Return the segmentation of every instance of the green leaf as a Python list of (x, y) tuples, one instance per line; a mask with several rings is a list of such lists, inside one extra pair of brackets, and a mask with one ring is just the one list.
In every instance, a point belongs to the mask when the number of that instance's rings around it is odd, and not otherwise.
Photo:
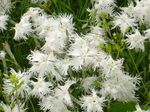
[(14, 74), (12, 74), (11, 73), (10, 78), (11, 83), (15, 84), (19, 82), (19, 81), (18, 77)]
[(0, 112), (3, 112), (4, 111), (2, 106), (0, 106)]
[(109, 110), (108, 108), (108, 112), (132, 112), (136, 109), (135, 108), (136, 103), (134, 102), (123, 103), (119, 102), (115, 102), (111, 104)]
[(21, 82), (15, 86), (12, 92), (13, 93), (19, 89), (24, 83), (23, 81)]

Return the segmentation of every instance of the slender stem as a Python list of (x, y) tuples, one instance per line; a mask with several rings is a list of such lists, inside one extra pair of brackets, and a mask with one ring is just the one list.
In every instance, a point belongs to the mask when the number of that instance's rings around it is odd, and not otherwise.
[(72, 95), (70, 95), (73, 101), (79, 105), (81, 104), (81, 101), (80, 101)]
[(15, 57), (12, 52), (8, 43), (6, 42), (2, 44), (4, 45), (3, 46), (7, 53), (9, 54), (10, 58), (11, 58), (18, 69), (21, 69), (20, 65), (18, 64), (15, 58)]
[(30, 98), (29, 97), (28, 93), (26, 92), (25, 92), (28, 98), (32, 108), (33, 112), (36, 112), (33, 104)]
[(16, 22), (10, 19), (8, 20), (11, 24), (15, 25), (16, 23)]
[(74, 79), (73, 74), (71, 68), (68, 69), (69, 75), (72, 81)]
[(29, 101), (33, 110), (33, 112), (36, 112), (33, 104), (30, 98), (29, 97)]
[(111, 100), (108, 100), (107, 108), (107, 112), (108, 112), (110, 108)]
[(8, 70), (7, 65), (5, 58), (3, 59), (2, 60), (2, 61), (4, 69), (4, 73), (8, 74)]
[(132, 55), (129, 50), (128, 51), (133, 63), (138, 74), (140, 77), (140, 74), (135, 62)]
[[(132, 55), (129, 50), (128, 51), (133, 63), (138, 74), (139, 77), (140, 75), (140, 73), (137, 67)], [(144, 88), (147, 95), (148, 95), (148, 91), (142, 79), (141, 82)]]

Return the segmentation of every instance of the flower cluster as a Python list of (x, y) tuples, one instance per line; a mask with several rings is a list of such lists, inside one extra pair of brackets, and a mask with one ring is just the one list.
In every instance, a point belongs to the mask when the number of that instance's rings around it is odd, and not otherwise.
[[(4, 111), (19, 112), (23, 112), (26, 110), (23, 102), (17, 100), (30, 97), (29, 96), (37, 98), (41, 110), (53, 112), (69, 112), (71, 107), (72, 109), (75, 103), (79, 104), (81, 110), (87, 112), (103, 112), (103, 108), (105, 108), (105, 102), (116, 101), (125, 102), (134, 101), (138, 101), (136, 94), (137, 89), (138, 91), (139, 79), (137, 76), (130, 76), (128, 72), (125, 71), (123, 66), (124, 60), (123, 58), (119, 59), (115, 59), (109, 54), (104, 51), (100, 46), (105, 46), (109, 40), (106, 34), (108, 32), (103, 28), (101, 26), (101, 18), (108, 16), (112, 17), (112, 29), (119, 27), (121, 32), (126, 38), (125, 40), (129, 49), (139, 49), (143, 51), (145, 50), (144, 43), (146, 39), (150, 38), (150, 29), (140, 32), (138, 28), (140, 24), (149, 23), (148, 19), (150, 8), (149, 9), (150, 1), (148, 0), (143, 0), (139, 1), (137, 0), (135, 5), (131, 4), (127, 7), (121, 8), (120, 14), (114, 12), (115, 4), (115, 0), (92, 0), (93, 8), (88, 10), (92, 14), (96, 21), (96, 25), (90, 26), (90, 31), (85, 34), (79, 35), (76, 31), (75, 24), (73, 21), (73, 16), (68, 14), (61, 14), (56, 16), (47, 14), (43, 9), (36, 7), (30, 7), (27, 12), (22, 15), (20, 22), (15, 24), (14, 31), (15, 29), (14, 40), (17, 41), (26, 40), (31, 37), (37, 42), (41, 43), (39, 48), (31, 51), (27, 58), (31, 66), (23, 72), (18, 72), (13, 69), (12, 68), (9, 76), (6, 75), (3, 79), (4, 84), (3, 87), (3, 92), (12, 97), (9, 103), (13, 102), (17, 105), (7, 105), (2, 102), (0, 104)], [(4, 13), (9, 12), (10, 6), (3, 6), (7, 9), (0, 9), (0, 24), (0, 30), (6, 29), (6, 23), (8, 16)], [(82, 88), (83, 90), (77, 99), (73, 93), (74, 89)], [(87, 74), (84, 71), (89, 69), (94, 72)], [(93, 86), (96, 81), (101, 83), (97, 87)], [(30, 0), (34, 3), (41, 2), (40, 0)], [(5, 53), (1, 51), (1, 57), (5, 57)], [(4, 0), (1, 5), (6, 5)], [(42, 2), (47, 2), (47, 0), (42, 0)], [(137, 112), (140, 110), (137, 106)], [(140, 11), (142, 13), (136, 13)]]
[[(120, 27), (120, 29), (123, 35), (126, 35), (126, 42), (129, 46), (127, 47), (130, 49), (140, 50), (143, 51), (145, 50), (144, 43), (146, 39), (150, 38), (149, 31), (149, 13), (148, 13), (150, 9), (149, 4), (150, 6), (150, 1), (148, 0), (136, 0), (134, 6), (134, 3), (129, 3), (131, 4), (127, 7), (122, 7), (121, 10), (122, 10), (119, 15), (118, 13), (115, 17), (114, 24), (115, 28), (116, 26)], [(144, 34), (141, 34), (140, 30), (139, 32), (139, 26), (143, 25), (141, 24), (148, 24), (148, 29), (145, 31), (144, 32), (143, 30)], [(131, 28), (131, 32), (130, 30)]]
[[(103, 104), (105, 100), (110, 100), (112, 99), (120, 101), (136, 101), (135, 91), (137, 90), (138, 79), (135, 77), (130, 77), (123, 69), (123, 59), (115, 60), (109, 55), (99, 48), (99, 44), (103, 45), (107, 43), (106, 42), (103, 29), (97, 25), (92, 27), (90, 32), (82, 36), (78, 35), (75, 31), (73, 20), (72, 16), (66, 14), (58, 16), (48, 16), (42, 9), (38, 8), (30, 8), (22, 17), (20, 22), (16, 24), (15, 28), (15, 33), (14, 40), (27, 39), (29, 36), (36, 35), (34, 38), (44, 42), (44, 44), (40, 50), (35, 50), (26, 58), (30, 61), (31, 67), (28, 71), (29, 77), (30, 86), (31, 92), (27, 91), (27, 93), (40, 99), (39, 103), (43, 111), (49, 110), (58, 112), (65, 111), (69, 111), (66, 106), (73, 106), (72, 99), (70, 95), (69, 90), (70, 86), (77, 82), (74, 81), (76, 77), (70, 75), (69, 71), (78, 71), (90, 67), (94, 70), (99, 69), (102, 71), (101, 75), (95, 76), (92, 73), (91, 76), (95, 77), (90, 85), (86, 84), (84, 78), (83, 80), (84, 86), (86, 93), (81, 99), (81, 108), (86, 111), (90, 112), (94, 111), (103, 112)], [(101, 80), (97, 77), (101, 77), (102, 84), (100, 87), (102, 88), (96, 92), (93, 90), (92, 94), (90, 91), (93, 88), (92, 83), (96, 80)], [(25, 88), (27, 83), (23, 83), (21, 89), (29, 90)], [(58, 83), (62, 81), (65, 81), (64, 85)], [(93, 95), (91, 96), (85, 96), (90, 93)], [(58, 82), (54, 84), (54, 79)], [(6, 89), (7, 91), (7, 87), (5, 86)]]

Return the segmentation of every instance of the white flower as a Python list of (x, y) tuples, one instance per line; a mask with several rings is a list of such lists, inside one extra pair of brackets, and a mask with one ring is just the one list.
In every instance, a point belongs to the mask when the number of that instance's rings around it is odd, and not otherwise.
[(68, 70), (71, 65), (71, 60), (66, 58), (67, 59), (59, 60), (55, 65), (56, 67), (62, 75), (66, 75), (64, 76), (68, 75)]
[(149, 8), (150, 4), (150, 1), (148, 0), (136, 0), (135, 3), (135, 5), (132, 1), (131, 4), (130, 3), (128, 7), (126, 7), (121, 8), (128, 16), (132, 17), (137, 20), (141, 23), (142, 22), (143, 23), (144, 22), (150, 24), (149, 20), (150, 14), (149, 15), (150, 6)]
[(47, 38), (46, 36), (45, 40), (46, 38), (46, 42), (42, 48), (43, 51), (47, 53), (53, 52), (53, 51), (58, 53), (62, 53), (64, 48), (65, 48), (65, 40), (62, 36), (61, 38), (61, 32), (57, 31), (59, 32), (54, 32), (50, 34), (54, 37), (49, 37)]
[(46, 42), (44, 46), (43, 45), (42, 50), (48, 53), (49, 52), (53, 51), (58, 52), (62, 52), (65, 47), (66, 40), (67, 42), (69, 37), (73, 32), (74, 28), (73, 26), (74, 24), (72, 22), (72, 17), (73, 16), (69, 15), (64, 14), (57, 18), (55, 17), (44, 18), (46, 19), (36, 28), (38, 29), (36, 29), (40, 36), (44, 37)]
[(71, 100), (70, 93), (69, 95), (68, 89), (69, 89), (71, 85), (75, 83), (74, 81), (67, 81), (64, 86), (58, 86), (58, 87), (54, 89), (54, 94), (42, 98), (42, 101), (40, 103), (41, 109), (45, 110), (43, 111), (50, 110), (52, 112), (69, 112), (69, 109), (68, 111), (67, 106), (72, 106), (73, 104)]
[(133, 112), (150, 112), (150, 110), (148, 110), (146, 111), (141, 109), (138, 103), (136, 106), (136, 111)]
[(150, 38), (148, 37), (142, 36), (140, 32), (137, 30), (135, 30), (135, 33), (130, 35), (129, 34), (125, 36), (129, 37), (126, 39), (127, 44), (129, 44), (128, 48), (130, 49), (134, 49), (134, 47), (137, 51), (139, 49), (143, 51), (145, 50), (144, 43), (145, 39)]
[(10, 11), (11, 5), (11, 0), (0, 0), (0, 15), (3, 14), (1, 15), (5, 14)]
[(72, 44), (69, 50), (69, 51), (68, 55), (71, 56), (72, 56), (72, 64), (74, 68), (78, 70), (79, 69), (80, 69), (84, 66), (89, 66), (94, 64), (95, 62), (94, 57), (96, 57), (98, 53), (98, 50), (94, 47), (89, 45), (89, 43), (80, 37), (78, 37), (75, 39), (75, 43)]
[(30, 7), (26, 13), (24, 13), (23, 17), (30, 17), (34, 23), (35, 21), (36, 25), (38, 23), (39, 26), (43, 17), (44, 18), (47, 17), (44, 11), (45, 10), (43, 10), (38, 7)]
[(27, 58), (30, 62), (32, 66), (31, 67), (29, 70), (31, 74), (40, 76), (41, 77), (47, 74), (51, 75), (52, 79), (53, 77), (56, 78), (56, 80), (61, 80), (62, 78), (61, 74), (55, 69), (55, 67), (59, 61), (54, 55), (52, 52), (51, 52), (47, 54), (42, 53), (44, 52), (38, 51), (32, 51), (32, 55), (31, 53)]
[(72, 15), (70, 15), (64, 14), (59, 17), (60, 24), (58, 28), (60, 31), (65, 33), (72, 34), (74, 32), (74, 28), (73, 19)]
[(86, 112), (103, 112), (103, 104), (105, 100), (104, 97), (101, 97), (97, 96), (96, 92), (93, 90), (92, 93), (92, 95), (87, 96), (83, 96), (81, 99), (82, 103), (81, 106), (84, 110)]
[(84, 38), (87, 42), (88, 41), (91, 46), (93, 46), (97, 47), (101, 44), (105, 44), (106, 42), (103, 37), (103, 29), (98, 26), (94, 26), (94, 28), (93, 26), (91, 32), (85, 35)]
[(143, 0), (139, 1), (141, 0), (136, 0), (136, 5), (133, 10), (134, 10), (134, 14), (133, 12), (134, 16), (135, 17), (141, 22), (143, 22), (150, 23), (149, 21), (150, 13), (149, 15), (150, 6), (149, 8), (150, 4), (150, 1), (148, 0)]
[(49, 110), (51, 112), (70, 112), (67, 108), (67, 106), (61, 101), (63, 100), (58, 99), (60, 98), (55, 97), (48, 95), (50, 96), (43, 97), (42, 101), (39, 102), (39, 104), (41, 107), (41, 109), (45, 111), (45, 112)]
[(108, 53), (107, 55), (103, 50), (99, 49), (101, 50), (97, 49), (98, 50), (97, 54), (93, 56), (93, 58), (92, 62), (93, 60), (92, 64), (93, 62), (92, 67), (95, 71), (96, 69), (97, 68), (101, 68), (101, 65), (102, 61), (108, 57)]
[(70, 86), (76, 82), (74, 81), (67, 81), (64, 86), (57, 86), (59, 87), (54, 90), (55, 92), (55, 97), (57, 97), (57, 98), (62, 100), (63, 103), (69, 106), (72, 106), (73, 105), (72, 102), (70, 95), (68, 89), (69, 91)]
[(0, 52), (0, 59), (4, 59), (6, 54), (6, 52), (2, 50)]
[(45, 17), (46, 16), (40, 16), (36, 18), (40, 20), (41, 21), (37, 21), (37, 19), (34, 23), (36, 27), (37, 24), (37, 26), (36, 30), (39, 36), (44, 37), (54, 38), (56, 36), (51, 35), (53, 34), (57, 35), (55, 33), (59, 32), (58, 31), (58, 27), (59, 23), (58, 19)]
[(37, 97), (41, 98), (45, 95), (51, 92), (51, 91), (50, 87), (53, 85), (49, 82), (46, 82), (44, 78), (43, 77), (39, 77), (35, 79), (38, 81), (34, 82), (36, 81), (31, 81), (33, 84), (33, 88), (31, 92), (31, 95), (33, 95)]
[(26, 35), (27, 37), (29, 35), (33, 32), (31, 23), (29, 21), (29, 17), (22, 17), (20, 22), (15, 25), (14, 30), (15, 28), (15, 33), (14, 38), (15, 40), (26, 39), (27, 39)]
[(0, 29), (2, 30), (6, 30), (6, 27), (8, 19), (8, 15), (0, 15)]
[(45, 73), (49, 72), (54, 69), (54, 64), (57, 60), (55, 56), (54, 57), (53, 53), (47, 54), (45, 54), (40, 51), (32, 51), (32, 55), (31, 53), (27, 58), (30, 62), (32, 65), (32, 67), (28, 70), (33, 73), (38, 73), (39, 76), (43, 76)]
[(129, 17), (133, 17), (134, 9), (134, 7), (133, 2), (131, 2), (128, 7), (123, 7), (121, 8), (124, 13), (126, 13)]
[(105, 14), (113, 15), (111, 14), (113, 14), (113, 10), (114, 6), (115, 5), (114, 0), (93, 0), (94, 4), (93, 8), (89, 11), (95, 13), (96, 19), (99, 20), (99, 16)]
[(47, 53), (51, 52), (52, 51), (58, 52), (62, 52), (65, 47), (65, 44), (67, 40), (68, 42), (69, 34), (73, 32), (73, 26), (71, 22), (72, 20), (71, 16), (69, 16), (63, 15), (58, 18), (51, 17), (47, 17), (43, 18), (44, 19), (40, 21), (40, 25), (36, 20), (35, 23), (36, 25), (37, 23), (36, 29), (37, 33), (40, 37), (44, 38), (46, 42), (45, 43), (43, 47), (42, 46), (42, 50), (46, 52)]
[(118, 72), (122, 70), (123, 66), (122, 67), (123, 61), (123, 59), (114, 60), (111, 56), (105, 56), (104, 59), (103, 57), (99, 63), (99, 66), (102, 70), (102, 75), (103, 73), (104, 77), (110, 77), (116, 74), (118, 74)]
[(134, 18), (129, 17), (126, 13), (122, 13), (121, 15), (115, 16), (115, 20), (113, 21), (115, 26), (113, 27), (119, 26), (122, 33), (125, 34), (126, 30), (130, 27), (132, 28), (138, 25), (134, 22), (136, 22)]
[(131, 77), (127, 74), (126, 74), (121, 71), (120, 70), (120, 74), (118, 70), (118, 74), (114, 74), (114, 75), (108, 78), (106, 78), (102, 84), (102, 90), (101, 88), (100, 93), (103, 95), (101, 96), (107, 97), (111, 99), (112, 99), (125, 102), (130, 101), (136, 101), (137, 99), (135, 95), (135, 91), (139, 88), (136, 87), (137, 83), (138, 85), (138, 81), (137, 77), (131, 78), (133, 77)]

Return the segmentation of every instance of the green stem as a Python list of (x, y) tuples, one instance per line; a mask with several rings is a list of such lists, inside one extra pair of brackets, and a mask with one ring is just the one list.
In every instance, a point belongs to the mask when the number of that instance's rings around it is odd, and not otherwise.
[(110, 108), (111, 100), (108, 100), (107, 108), (107, 112), (108, 112)]
[[(132, 55), (129, 50), (128, 51), (133, 63), (138, 74), (138, 76), (142, 77), (141, 76), (140, 73), (137, 67)], [(147, 95), (148, 95), (148, 91), (142, 79), (141, 82), (144, 88)]]
[(76, 104), (81, 105), (81, 101), (80, 101), (72, 95), (70, 95), (72, 99)]
[(31, 100), (30, 99), (29, 97), (29, 101), (33, 110), (33, 112), (36, 112), (33, 104)]
[(68, 70), (69, 75), (72, 81), (73, 79), (74, 81), (73, 72), (72, 74), (72, 69), (70, 67)]
[(33, 104), (30, 98), (29, 97), (28, 93), (26, 92), (25, 92), (31, 105), (33, 112), (36, 112)]
[(9, 18), (8, 22), (14, 25), (17, 23), (13, 20), (11, 19), (10, 19)]
[(8, 74), (8, 70), (7, 65), (5, 58), (3, 59), (2, 60), (2, 61), (4, 69), (4, 73)]
[(21, 69), (20, 65), (18, 64), (15, 58), (15, 57), (12, 52), (8, 43), (6, 42), (2, 44), (4, 45), (3, 46), (6, 51), (9, 55), (12, 60), (18, 69)]

